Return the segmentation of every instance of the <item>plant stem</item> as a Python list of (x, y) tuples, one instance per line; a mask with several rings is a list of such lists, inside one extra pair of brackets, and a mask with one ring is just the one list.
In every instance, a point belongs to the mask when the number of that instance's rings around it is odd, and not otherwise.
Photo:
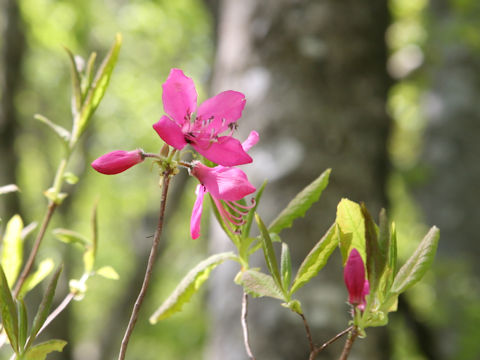
[(160, 205), (160, 213), (157, 228), (154, 237), (148, 261), (143, 283), (133, 308), (130, 319), (121, 344), (118, 360), (123, 360), (125, 357), (128, 344), (131, 335), (133, 331), (138, 318), (139, 311), (142, 304), (148, 288), (153, 271), (153, 267), (155, 263), (158, 250), (158, 247), (164, 224), (164, 218), (168, 189), (170, 181), (170, 171), (165, 171), (163, 175), (161, 184), (162, 190)]
[(310, 352), (312, 353), (315, 351), (315, 347), (311, 333), (310, 328), (306, 319), (306, 318), (303, 313), (299, 313), (299, 314), (303, 321), (306, 333), (310, 348)]
[(357, 327), (353, 326), (352, 327), (350, 331), (350, 332), (339, 360), (345, 360), (347, 359), (352, 347), (354, 342), (358, 335)]
[(243, 292), (242, 303), (242, 307), (241, 322), (243, 331), (244, 343), (247, 355), (251, 360), (255, 360), (255, 358), (250, 347), (249, 341), (248, 326), (247, 322), (248, 306), (248, 296), (246, 292)]
[(314, 360), (318, 354), (322, 351), (327, 347), (339, 339), (348, 332), (353, 329), (353, 325), (339, 333), (319, 347), (315, 347), (315, 348), (310, 354), (309, 360)]
[(49, 201), (48, 207), (40, 228), (31, 251), (29, 255), (28, 259), (18, 280), (15, 286), (13, 293), (13, 297), (16, 298), (18, 295), (26, 279), (30, 272), (33, 265), (40, 246), (42, 240), (44, 236), (49, 223), (55, 210), (57, 206), (53, 201)]

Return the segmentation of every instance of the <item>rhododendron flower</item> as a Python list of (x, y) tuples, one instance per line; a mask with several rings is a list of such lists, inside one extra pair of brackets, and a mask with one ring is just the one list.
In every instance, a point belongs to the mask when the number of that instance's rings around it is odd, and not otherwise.
[[(164, 109), (168, 116), (164, 115), (153, 127), (160, 137), (169, 145), (181, 151), (188, 143), (200, 154), (219, 165), (232, 166), (253, 162), (251, 158), (242, 147), (240, 142), (231, 135), (236, 126), (236, 122), (241, 116), (246, 100), (242, 93), (230, 90), (222, 92), (204, 102), (197, 108), (197, 95), (193, 81), (178, 69), (172, 69), (166, 81), (162, 86), (163, 90), (162, 98)], [(229, 134), (220, 136), (228, 130)]]
[(349, 295), (349, 303), (363, 311), (366, 305), (366, 297), (369, 293), (369, 282), (365, 275), (365, 267), (362, 259), (357, 249), (355, 248), (351, 250), (344, 269), (344, 279)]
[(91, 163), (91, 166), (97, 171), (103, 174), (111, 175), (120, 173), (139, 163), (143, 161), (144, 159), (143, 151), (140, 149), (129, 151), (129, 152), (121, 150), (114, 151), (103, 155)]
[[(254, 205), (246, 206), (237, 202), (253, 192), (257, 189), (249, 182), (245, 173), (240, 169), (233, 167), (225, 167), (220, 165), (212, 168), (208, 167), (195, 160), (192, 165), (191, 174), (197, 178), (200, 182), (196, 189), (196, 193), (197, 197), (193, 208), (191, 220), (191, 237), (195, 240), (200, 234), (200, 223), (203, 206), (203, 200), (206, 192), (210, 193), (214, 203), (227, 227), (231, 224), (235, 226), (240, 226), (244, 223), (243, 218)], [(252, 131), (247, 139), (242, 145), (244, 150), (247, 151), (258, 142), (258, 132)]]

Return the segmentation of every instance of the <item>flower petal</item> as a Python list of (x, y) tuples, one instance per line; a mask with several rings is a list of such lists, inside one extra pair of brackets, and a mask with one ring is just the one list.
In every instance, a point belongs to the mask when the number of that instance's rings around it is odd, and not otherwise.
[(103, 174), (111, 175), (120, 173), (139, 163), (143, 161), (144, 159), (142, 150), (138, 149), (129, 152), (121, 150), (117, 150), (103, 155), (91, 163), (91, 166), (97, 171)]
[(218, 166), (210, 168), (196, 161), (193, 168), (192, 173), (206, 188), (209, 193), (216, 199), (228, 201), (237, 201), (252, 193), (257, 189), (249, 182), (245, 173), (241, 170), (237, 168)]
[(166, 81), (162, 86), (163, 90), (162, 99), (165, 112), (178, 124), (182, 126), (185, 122), (190, 121), (190, 115), (196, 111), (197, 94), (196, 92), (194, 83), (191, 78), (185, 76), (182, 70), (178, 69), (172, 69)]
[(199, 183), (196, 188), (195, 192), (197, 196), (192, 212), (190, 227), (190, 230), (192, 239), (197, 239), (200, 234), (200, 227), (204, 196), (205, 192), (205, 187)]
[(218, 138), (216, 142), (212, 142), (207, 146), (201, 146), (192, 143), (192, 146), (196, 151), (209, 160), (217, 164), (225, 166), (235, 166), (253, 162), (251, 157), (247, 154), (238, 140), (229, 136), (223, 136)]
[(179, 125), (170, 119), (166, 116), (162, 116), (158, 122), (153, 125), (153, 128), (162, 139), (164, 141), (169, 145), (179, 150), (183, 149), (187, 143), (185, 140), (185, 137)]
[(199, 107), (197, 114), (197, 118), (202, 121), (212, 119), (208, 127), (210, 133), (214, 128), (214, 134), (222, 133), (224, 131), (228, 129), (230, 123), (237, 121), (241, 117), (246, 101), (244, 94), (236, 91), (229, 90), (220, 93), (217, 95), (203, 102)]
[(242, 143), (242, 148), (247, 152), (254, 146), (256, 145), (259, 140), (259, 135), (257, 131), (253, 130), (252, 130), (249, 135), (247, 139)]

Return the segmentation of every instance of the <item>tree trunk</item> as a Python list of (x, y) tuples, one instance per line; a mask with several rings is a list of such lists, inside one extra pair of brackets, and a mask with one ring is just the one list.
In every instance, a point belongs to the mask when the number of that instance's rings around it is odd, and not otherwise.
[[(245, 138), (251, 128), (260, 132), (260, 142), (251, 152), (255, 164), (245, 167), (252, 182), (258, 187), (265, 178), (270, 180), (258, 211), (267, 222), (273, 219), (295, 194), (327, 168), (333, 168), (330, 184), (319, 203), (302, 219), (297, 220), (291, 228), (281, 233), (282, 240), (289, 244), (294, 264), (298, 265), (335, 219), (336, 205), (342, 197), (365, 202), (373, 215), (386, 206), (385, 185), (387, 166), (386, 144), (390, 123), (384, 109), (390, 81), (385, 71), (386, 49), (384, 34), (389, 21), (387, 6), (384, 1), (357, 2), (353, 1), (223, 0), (218, 3), (217, 46), (216, 61), (212, 81), (212, 95), (228, 88), (246, 93), (247, 106), (240, 124), (240, 138)], [(278, 301), (266, 299), (250, 299), (249, 322), (252, 350), (257, 359), (307, 359), (309, 350), (301, 319), (281, 306)], [(342, 271), (338, 251), (315, 282), (299, 292), (305, 314), (311, 325), (315, 343), (322, 343), (348, 327), (347, 293), (343, 284)], [(231, 282), (238, 269), (233, 265), (229, 272), (224, 267), (214, 274), (210, 294), (210, 306), (212, 314), (212, 336), (206, 359), (246, 359), (240, 324), (241, 289)], [(365, 359), (388, 358), (388, 344), (385, 331), (370, 329), (368, 339), (355, 342), (352, 352)], [(214, 252), (228, 247), (228, 241), (215, 226), (211, 235)], [(325, 358), (339, 357), (342, 343), (323, 352)]]

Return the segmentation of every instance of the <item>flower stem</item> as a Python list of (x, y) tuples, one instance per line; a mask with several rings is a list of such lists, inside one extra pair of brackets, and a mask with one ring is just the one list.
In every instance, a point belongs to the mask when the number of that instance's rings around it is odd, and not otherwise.
[(160, 239), (163, 229), (167, 196), (170, 180), (170, 171), (165, 171), (163, 175), (161, 185), (162, 191), (160, 205), (160, 213), (157, 228), (154, 237), (148, 261), (142, 286), (131, 313), (130, 319), (121, 344), (118, 360), (123, 360), (125, 357), (128, 343), (137, 321), (140, 308), (142, 304), (148, 288), (153, 271), (153, 267), (155, 263)]
[(344, 335), (353, 329), (353, 325), (339, 333), (319, 347), (315, 347), (315, 348), (310, 354), (309, 360), (314, 360), (318, 354), (322, 351), (327, 347), (339, 339)]
[(250, 347), (249, 341), (248, 326), (247, 322), (248, 306), (248, 296), (246, 292), (243, 292), (242, 303), (242, 307), (241, 322), (243, 331), (244, 343), (246, 351), (248, 356), (251, 360), (255, 360), (255, 358)]
[(354, 342), (358, 335), (358, 332), (356, 326), (352, 326), (350, 332), (339, 360), (346, 360), (348, 357)]

